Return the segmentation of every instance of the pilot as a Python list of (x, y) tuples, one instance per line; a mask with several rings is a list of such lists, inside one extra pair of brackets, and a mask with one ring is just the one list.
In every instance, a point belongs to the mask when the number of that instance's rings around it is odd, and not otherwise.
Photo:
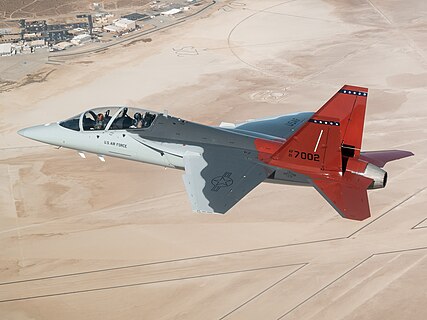
[(143, 126), (143, 127), (148, 128), (152, 123), (155, 117), (155, 115), (148, 112), (147, 112), (144, 117)]
[(104, 115), (101, 113), (100, 112), (97, 116), (97, 118), (95, 122), (94, 129), (97, 130), (103, 130), (104, 128)]
[(143, 126), (143, 119), (141, 113), (137, 112), (134, 114), (134, 118), (132, 128), (142, 128)]

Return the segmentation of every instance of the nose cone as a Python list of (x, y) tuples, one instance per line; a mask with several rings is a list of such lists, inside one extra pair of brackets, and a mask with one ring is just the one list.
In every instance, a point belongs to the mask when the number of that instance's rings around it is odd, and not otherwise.
[(19, 134), (24, 137), (34, 140), (46, 143), (52, 143), (52, 140), (55, 139), (55, 133), (53, 129), (53, 126), (49, 125), (37, 125), (39, 126), (35, 126), (22, 129), (18, 131), (18, 135)]
[[(31, 131), (32, 127), (28, 128), (25, 128), (18, 131), (17, 133), (22, 136), (27, 138), (31, 138), (32, 137), (27, 134), (32, 131), (32, 129)], [(31, 136), (31, 133), (30, 134)]]

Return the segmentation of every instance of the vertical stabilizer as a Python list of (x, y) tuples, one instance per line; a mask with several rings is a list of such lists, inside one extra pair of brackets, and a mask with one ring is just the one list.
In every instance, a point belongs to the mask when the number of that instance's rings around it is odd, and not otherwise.
[(345, 85), (327, 102), (317, 111), (313, 117), (313, 119), (321, 119), (324, 117), (333, 117), (338, 118), (340, 123), (341, 141), (344, 156), (355, 157), (359, 157), (362, 141), (365, 114), (368, 92), (367, 88)]

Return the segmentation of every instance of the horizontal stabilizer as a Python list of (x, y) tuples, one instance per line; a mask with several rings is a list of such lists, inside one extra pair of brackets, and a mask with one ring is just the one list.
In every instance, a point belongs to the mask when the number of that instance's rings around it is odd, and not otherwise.
[(358, 220), (360, 221), (370, 217), (370, 212), (367, 191), (368, 186), (372, 183), (372, 180), (349, 172), (345, 172), (341, 180), (342, 181), (335, 181), (316, 179), (312, 180), (313, 185), (318, 192), (327, 200), (342, 217), (353, 220)]
[(388, 162), (415, 155), (412, 152), (400, 150), (385, 150), (383, 151), (375, 151), (361, 152), (360, 156), (360, 160), (361, 159), (382, 168)]

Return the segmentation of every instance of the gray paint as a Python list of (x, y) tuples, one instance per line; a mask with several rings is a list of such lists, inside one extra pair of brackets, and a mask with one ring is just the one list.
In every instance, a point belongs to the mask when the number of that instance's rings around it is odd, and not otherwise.
[[(254, 188), (275, 171), (257, 160), (251, 160), (251, 153), (227, 147), (210, 146), (204, 149), (202, 154), (198, 156), (184, 157), (186, 177), (189, 171), (193, 181), (203, 181), (205, 184), (197, 183), (190, 188), (186, 186), (187, 190), (191, 190), (189, 194), (199, 203), (204, 203), (208, 200), (208, 206), (198, 207), (196, 211), (225, 213)], [(201, 169), (196, 174), (193, 169), (195, 166)], [(191, 179), (185, 177), (184, 181)], [(204, 163), (204, 167), (199, 164)]]
[(26, 129), (19, 132), (25, 136), (41, 141), (74, 149), (103, 154), (161, 165), (185, 169), (183, 180), (194, 211), (225, 213), (261, 182), (274, 180), (283, 183), (307, 184), (307, 177), (289, 171), (271, 167), (258, 159), (258, 152), (255, 146), (255, 139), (262, 138), (267, 140), (284, 141), (306, 121), (312, 113), (303, 113), (253, 121), (239, 125), (235, 128), (225, 128), (208, 126), (161, 114), (149, 112), (157, 115), (150, 127), (138, 129), (112, 130), (101, 130), (75, 131), (53, 124)]
[(232, 134), (226, 129), (208, 126), (188, 121), (178, 118), (161, 114), (159, 114), (154, 120), (152, 124), (149, 128), (135, 129), (127, 129), (128, 133), (137, 134), (142, 138), (157, 141), (181, 144), (188, 144), (200, 146), (207, 145), (212, 145), (227, 146), (235, 148), (251, 150), (256, 150), (254, 143), (255, 138), (248, 133), (239, 133), (237, 132)]
[(315, 113), (311, 112), (303, 112), (281, 116), (270, 118), (256, 120), (241, 124), (236, 126), (234, 130), (240, 132), (245, 133), (243, 132), (259, 133), (270, 136), (285, 139), (287, 139), (303, 125)]

